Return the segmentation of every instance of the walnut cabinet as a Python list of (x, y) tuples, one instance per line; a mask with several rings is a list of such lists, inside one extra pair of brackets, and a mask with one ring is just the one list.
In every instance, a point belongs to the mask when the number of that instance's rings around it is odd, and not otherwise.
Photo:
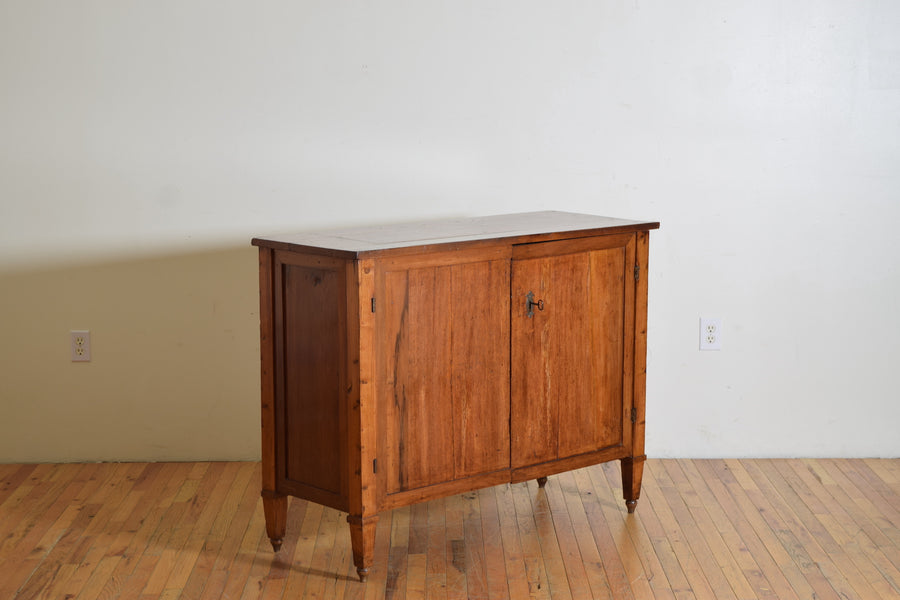
[(373, 558), (375, 526), (380, 511), (492, 485), (536, 479), (542, 486), (549, 475), (606, 461), (621, 460), (625, 503), (631, 513), (639, 496), (644, 455), (644, 428), (648, 236), (659, 224), (557, 212), (542, 212), (365, 228), (254, 239), (260, 258), (263, 500), (268, 536), (277, 551), (286, 533), (287, 496), (296, 496), (347, 512), (355, 565), (364, 581)]

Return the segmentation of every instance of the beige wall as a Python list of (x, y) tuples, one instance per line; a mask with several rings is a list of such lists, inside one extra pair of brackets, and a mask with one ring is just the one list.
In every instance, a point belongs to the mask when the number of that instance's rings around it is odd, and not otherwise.
[[(258, 0), (13, 0), (0, 3), (0, 440), (0, 461), (249, 458), (258, 455), (257, 283), (251, 237), (284, 231), (442, 217), (556, 209), (662, 222), (651, 237), (647, 451), (652, 456), (900, 456), (900, 404), (893, 378), (900, 349), (900, 6), (895, 0), (760, 0), (749, 2), (646, 0)], [(698, 351), (699, 316), (722, 318), (724, 347), (718, 352)], [(67, 335), (75, 327), (93, 332), (94, 362), (70, 364)]]
[[(142, 259), (94, 261), (89, 264), (52, 265), (0, 274), (0, 309), (7, 343), (0, 345), (0, 411), (0, 462), (125, 460), (254, 459), (259, 455), (259, 370), (257, 257), (249, 242), (246, 247)], [(90, 329), (92, 340), (92, 362), (70, 362), (69, 329)]]

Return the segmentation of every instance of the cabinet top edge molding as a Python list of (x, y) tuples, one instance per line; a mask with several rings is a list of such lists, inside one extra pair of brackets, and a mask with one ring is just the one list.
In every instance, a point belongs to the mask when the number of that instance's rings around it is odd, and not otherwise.
[(556, 211), (534, 212), (401, 223), (288, 234), (254, 238), (251, 245), (278, 250), (309, 252), (351, 258), (373, 257), (411, 249), (440, 251), (446, 244), (455, 248), (500, 240), (507, 244), (532, 243), (566, 238), (652, 230), (660, 228), (658, 222), (630, 220), (585, 214)]

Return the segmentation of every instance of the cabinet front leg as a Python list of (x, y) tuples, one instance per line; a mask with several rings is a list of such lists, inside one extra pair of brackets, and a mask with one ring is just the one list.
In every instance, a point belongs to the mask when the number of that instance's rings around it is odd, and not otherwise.
[(262, 495), (267, 534), (275, 552), (279, 551), (283, 542), (286, 530), (287, 506), (287, 496), (270, 490), (263, 490)]
[(378, 520), (378, 515), (363, 517), (355, 515), (348, 515), (347, 520), (350, 526), (351, 542), (354, 561), (360, 581), (366, 582), (369, 569), (373, 561), (375, 540), (376, 525)]
[(628, 457), (621, 459), (621, 466), (623, 489), (623, 495), (625, 500), (628, 513), (634, 513), (640, 495), (643, 467), (644, 463), (646, 459), (646, 455), (634, 457)]

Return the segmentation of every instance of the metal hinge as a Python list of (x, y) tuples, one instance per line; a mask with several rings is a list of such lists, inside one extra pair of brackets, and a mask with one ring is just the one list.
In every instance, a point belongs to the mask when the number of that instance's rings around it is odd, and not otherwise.
[(631, 422), (632, 424), (636, 423), (637, 415), (637, 411), (635, 407), (631, 407)]
[(371, 299), (371, 312), (374, 313), (376, 312), (376, 300), (373, 296)]
[(638, 282), (640, 277), (640, 265), (636, 263), (634, 266), (634, 279), (637, 283)]
[(373, 473), (377, 473), (377, 458), (375, 459), (373, 459)]

